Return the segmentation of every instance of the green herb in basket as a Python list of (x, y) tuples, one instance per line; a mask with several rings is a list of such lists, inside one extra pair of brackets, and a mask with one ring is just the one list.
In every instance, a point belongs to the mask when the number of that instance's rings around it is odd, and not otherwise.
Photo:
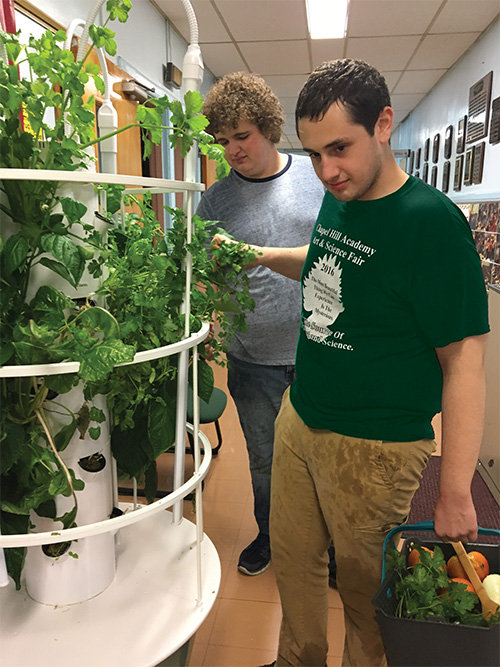
[(482, 618), (477, 596), (468, 590), (465, 584), (450, 580), (446, 572), (446, 562), (441, 550), (437, 545), (432, 552), (415, 543), (411, 548), (417, 549), (421, 560), (409, 571), (407, 567), (406, 556), (395, 549), (388, 549), (388, 570), (397, 572), (399, 579), (395, 584), (394, 591), (397, 601), (396, 616), (424, 620), (432, 618), (444, 620), (445, 622), (488, 627), (500, 621), (500, 614), (496, 614), (487, 621)]

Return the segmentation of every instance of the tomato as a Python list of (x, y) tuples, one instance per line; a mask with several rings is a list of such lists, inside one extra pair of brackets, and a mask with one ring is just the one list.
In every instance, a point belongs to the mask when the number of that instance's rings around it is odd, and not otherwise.
[[(409, 553), (408, 557), (407, 562), (409, 569), (412, 569), (416, 564), (420, 562), (420, 554), (417, 548), (413, 547)], [(432, 550), (424, 546), (420, 547), (431, 554), (433, 554)]]
[(467, 588), (467, 590), (475, 594), (476, 592), (472, 584), (468, 579), (459, 577), (454, 577), (450, 580), (460, 583), (465, 584)]
[[(453, 582), (465, 584), (467, 591), (476, 594), (475, 590), (471, 582), (467, 579), (459, 577), (454, 578), (450, 579), (450, 584), (452, 580)], [(443, 598), (448, 592), (448, 588), (439, 588), (437, 592), (438, 592), (439, 597)]]
[[(489, 573), (489, 564), (484, 555), (477, 551), (470, 551), (467, 555), (473, 566), (481, 581), (483, 581)], [(455, 555), (448, 560), (446, 565), (447, 573), (450, 578), (457, 578), (455, 577), (463, 578), (467, 580), (469, 579), (457, 556)]]

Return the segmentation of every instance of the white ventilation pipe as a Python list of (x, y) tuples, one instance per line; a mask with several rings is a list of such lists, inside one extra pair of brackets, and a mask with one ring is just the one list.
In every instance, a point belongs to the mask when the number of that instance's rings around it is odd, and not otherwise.
[(195, 14), (191, 4), (189, 0), (182, 0), (183, 5), (188, 19), (190, 38), (190, 42), (183, 61), (183, 92), (190, 90), (195, 91), (199, 91), (203, 78), (204, 67), (200, 48), (198, 44), (198, 26)]
[[(189, 0), (181, 0), (189, 22), (190, 42), (183, 61), (183, 94), (190, 90), (198, 93), (203, 79), (203, 64), (200, 48), (198, 44), (198, 26), (195, 13)], [(178, 415), (187, 415), (188, 351), (179, 354), (179, 364), (177, 392)], [(176, 441), (174, 473), (174, 489), (180, 487), (184, 480), (185, 449), (184, 445), (185, 437), (182, 423), (177, 423), (176, 428)], [(192, 276), (192, 257), (188, 254), (185, 264), (186, 272), (186, 293), (182, 311), (185, 315), (185, 337), (190, 336), (190, 314), (191, 310), (190, 295)], [(197, 154), (197, 149), (195, 144), (184, 159), (184, 180), (188, 182), (194, 182), (196, 178)], [(186, 192), (184, 196), (184, 210), (187, 220), (191, 220), (194, 210), (192, 192)], [(173, 523), (179, 523), (182, 518), (182, 502), (173, 505)], [(191, 243), (192, 235), (192, 224), (187, 225), (187, 243)], [(196, 423), (198, 417), (198, 405), (193, 405)], [(194, 386), (193, 397), (198, 395), (197, 386)], [(198, 446), (195, 430), (195, 451)], [(196, 498), (197, 504), (200, 502), (197, 494)], [(197, 521), (198, 530), (201, 523)], [(199, 509), (201, 519), (201, 505)], [(192, 354), (197, 354), (195, 349)]]
[(94, 23), (98, 13), (105, 0), (96, 0), (87, 17), (85, 24), (76, 59), (79, 61), (83, 59), (85, 55), (89, 39), (89, 27)]
[[(96, 48), (105, 89), (104, 94), (103, 101), (97, 112), (97, 124), (99, 136), (104, 136), (118, 130), (118, 116), (111, 100), (111, 96), (112, 86), (109, 77), (109, 73), (107, 68), (105, 51), (103, 47)], [(100, 154), (100, 171), (104, 173), (117, 173), (117, 135), (101, 141), (99, 146)], [(80, 43), (81, 48), (82, 43), (88, 44), (88, 27), (92, 22), (88, 17), (86, 22), (81, 19), (75, 19), (70, 25), (67, 31), (67, 38), (65, 44), (65, 49), (70, 49), (73, 36), (76, 29), (82, 27), (84, 28)], [(94, 7), (89, 16), (96, 16), (99, 9)], [(77, 61), (85, 56), (86, 46), (80, 59), (77, 54)], [(77, 53), (80, 54), (80, 48)]]

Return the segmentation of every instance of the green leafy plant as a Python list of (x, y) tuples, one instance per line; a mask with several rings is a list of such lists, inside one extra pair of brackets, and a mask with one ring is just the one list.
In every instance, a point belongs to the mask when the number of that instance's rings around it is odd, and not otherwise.
[[(127, 214), (123, 229), (110, 224), (107, 235), (85, 222), (86, 205), (61, 193), (59, 182), (2, 180), (0, 209), (8, 220), (0, 237), (0, 365), (41, 364), (72, 360), (80, 362), (79, 374), (0, 379), (0, 451), (1, 533), (16, 534), (30, 531), (30, 512), (59, 521), (65, 529), (76, 524), (78, 493), (84, 485), (62, 461), (61, 454), (76, 433), (98, 439), (105, 414), (91, 403), (96, 395), (105, 393), (111, 417), (112, 445), (121, 473), (145, 482), (148, 500), (154, 499), (156, 488), (156, 457), (174, 444), (176, 361), (171, 358), (126, 366), (116, 365), (132, 361), (137, 351), (166, 345), (182, 338), (185, 324), (182, 307), (187, 252), (194, 253), (191, 331), (197, 331), (203, 320), (218, 315), (222, 335), (212, 343), (218, 361), (233, 326), (244, 327), (244, 309), (252, 307), (245, 275), (241, 273), (242, 262), (251, 259), (252, 254), (240, 255), (241, 247), (216, 253), (216, 263), (207, 253), (209, 233), (200, 219), (193, 219), (193, 240), (187, 244), (185, 214), (173, 208), (173, 228), (164, 233), (155, 219), (148, 197), (129, 197), (126, 203), (136, 202), (139, 212)], [(98, 90), (104, 90), (97, 66), (87, 62), (89, 51), (81, 63), (60, 46), (66, 35), (48, 32), (22, 46), (17, 35), (0, 34), (12, 63), (0, 63), (0, 168), (71, 170), (87, 168), (91, 146), (109, 136), (95, 137), (94, 99), (83, 102), (85, 85), (92, 77)], [(184, 157), (196, 141), (201, 151), (217, 161), (219, 177), (228, 173), (223, 151), (204, 130), (208, 121), (199, 113), (203, 104), (200, 94), (188, 92), (183, 105), (166, 97), (138, 106), (136, 121), (116, 133), (138, 126), (143, 136), (146, 156), (167, 130), (172, 148), (179, 146)], [(86, 271), (102, 282), (98, 293), (75, 301), (47, 281), (32, 294), (33, 275), (38, 264), (75, 289)], [(114, 19), (125, 21), (131, 0), (107, 0), (108, 18), (103, 26), (90, 28), (94, 45), (104, 47), (110, 55), (117, 51), (113, 33), (107, 24)], [(8, 569), (18, 588), (26, 549), (7, 549), (6, 556)], [(110, 222), (121, 200), (120, 188), (107, 186), (107, 209), (99, 213)], [(64, 396), (79, 382), (83, 384), (82, 406), (75, 414), (65, 405)], [(209, 365), (200, 363), (200, 394), (208, 398), (214, 381)], [(67, 414), (67, 423), (53, 434), (46, 417), (48, 409)], [(55, 497), (72, 495), (75, 505), (62, 516), (57, 516)], [(169, 109), (172, 127), (162, 126), (165, 110)], [(18, 68), (29, 64), (30, 77), (20, 77)], [(46, 120), (50, 111), (54, 122)]]
[(404, 554), (395, 549), (389, 549), (388, 570), (396, 572), (397, 578), (394, 588), (397, 601), (396, 616), (424, 620), (435, 618), (450, 623), (458, 623), (475, 626), (490, 626), (500, 621), (499, 613), (486, 620), (482, 617), (477, 596), (468, 590), (465, 584), (450, 580), (446, 572), (446, 561), (439, 546), (435, 546), (432, 553), (417, 543), (412, 548), (418, 549), (420, 560), (409, 573)]

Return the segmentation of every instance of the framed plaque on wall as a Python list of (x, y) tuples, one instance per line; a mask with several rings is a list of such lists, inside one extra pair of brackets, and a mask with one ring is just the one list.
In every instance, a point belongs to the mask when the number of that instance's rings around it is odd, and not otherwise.
[(472, 182), (474, 184), (478, 184), (482, 182), (483, 170), (484, 158), (485, 146), (485, 142), (482, 142), (474, 146)]
[(475, 149), (471, 148), (466, 151), (465, 155), (464, 174), (464, 180), (463, 178), (464, 185), (472, 185), (473, 168), (474, 150)]
[(433, 146), (432, 159), (433, 163), (437, 163), (438, 161), (439, 155), (440, 139), (440, 135), (439, 133), (434, 136), (433, 142)]
[(445, 134), (444, 145), (444, 156), (445, 160), (449, 160), (451, 156), (452, 150), (453, 129), (453, 125), (449, 125), (446, 130)]
[(442, 184), (441, 189), (443, 193), (447, 193), (449, 189), (450, 165), (451, 166), (449, 161), (448, 161), (444, 163), (443, 169)]
[(498, 97), (493, 100), (492, 105), (490, 127), (489, 144), (496, 144), (500, 142), (500, 97)]
[(431, 183), (430, 183), (432, 187), (436, 188), (437, 182), (437, 165), (433, 165), (431, 172)]
[(430, 145), (430, 138), (427, 138), (424, 145), (424, 158), (423, 156), (424, 161), (428, 161), (429, 157)]
[(454, 179), (454, 183), (453, 187), (454, 191), (461, 191), (464, 158), (464, 154), (457, 156), (455, 162)]
[(421, 163), (421, 148), (418, 148), (415, 159), (415, 168), (416, 170), (420, 169)]
[(456, 153), (463, 153), (465, 146), (465, 135), (467, 123), (467, 116), (465, 115), (458, 121), (457, 134), (457, 138)]
[(491, 98), (492, 80), (493, 72), (491, 71), (470, 88), (469, 93), (468, 124), (466, 136), (466, 143), (469, 144), (487, 136), (488, 131)]

